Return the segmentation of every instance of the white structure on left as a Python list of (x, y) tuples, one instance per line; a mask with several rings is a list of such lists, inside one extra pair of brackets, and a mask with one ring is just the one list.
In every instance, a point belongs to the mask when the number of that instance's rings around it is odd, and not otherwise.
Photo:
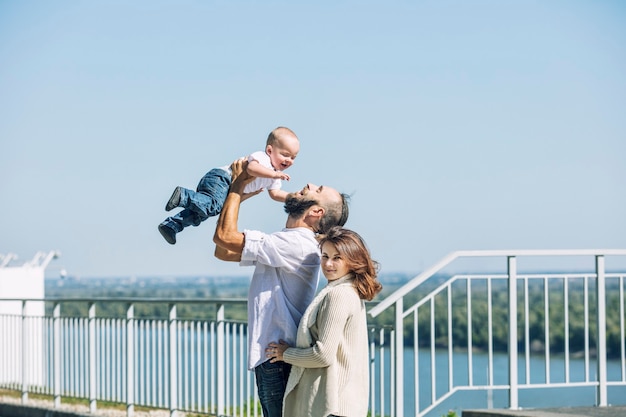
[[(1, 363), (0, 367), (5, 367), (11, 372), (3, 372), (0, 383), (9, 384), (19, 381), (28, 385), (43, 385), (46, 373), (43, 348), (45, 305), (43, 301), (45, 294), (44, 274), (47, 267), (52, 260), (60, 256), (60, 252), (55, 251), (37, 253), (32, 260), (19, 264), (15, 254), (0, 254), (0, 358), (8, 358), (9, 363)], [(23, 338), (28, 338), (29, 343), (23, 344)]]

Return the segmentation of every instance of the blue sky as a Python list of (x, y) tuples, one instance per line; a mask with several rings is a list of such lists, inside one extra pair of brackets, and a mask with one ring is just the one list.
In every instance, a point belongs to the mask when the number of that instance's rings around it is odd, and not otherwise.
[[(280, 124), (292, 128), (301, 139), (301, 150), (284, 189), (295, 192), (308, 182), (332, 186), (353, 196), (348, 226), (362, 234), (385, 272), (419, 272), (452, 251), (478, 249), (551, 249), (626, 248), (626, 6), (621, 1), (393, 1), (389, 2), (181, 1), (0, 1), (0, 236), (0, 254), (13, 253), (28, 261), (37, 251), (59, 250), (63, 255), (50, 266), (80, 277), (175, 275), (249, 275), (252, 270), (214, 259), (212, 238), (215, 218), (181, 233), (175, 246), (165, 243), (156, 227), (166, 216), (164, 205), (177, 184), (193, 189), (204, 172), (262, 147), (269, 131)], [(240, 226), (271, 232), (285, 225), (283, 207), (263, 194), (243, 203)]]

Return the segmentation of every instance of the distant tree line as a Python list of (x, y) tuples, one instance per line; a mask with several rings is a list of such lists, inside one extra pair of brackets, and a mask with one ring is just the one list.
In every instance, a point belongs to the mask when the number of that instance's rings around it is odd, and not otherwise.
[[(583, 284), (570, 285), (568, 289), (567, 310), (564, 306), (565, 294), (561, 283), (550, 283), (548, 294), (548, 304), (549, 348), (551, 352), (560, 353), (565, 351), (567, 336), (570, 353), (578, 354), (584, 351), (585, 341), (585, 305)], [(529, 285), (528, 298), (528, 318), (525, 312), (523, 289), (518, 288), (517, 321), (518, 327), (517, 331), (520, 351), (525, 350), (525, 327), (528, 326), (528, 337), (531, 350), (545, 350), (545, 344), (545, 293), (543, 285)], [(491, 299), (492, 343), (494, 351), (506, 351), (508, 347), (508, 295), (505, 282), (494, 283)], [(487, 292), (484, 286), (476, 285), (472, 287), (471, 304), (471, 324), (472, 349), (487, 349), (489, 345), (489, 320)], [(606, 326), (607, 352), (609, 356), (616, 357), (621, 354), (622, 336), (620, 325), (620, 298), (619, 285), (607, 284), (606, 299)], [(451, 323), (452, 341), (454, 349), (464, 349), (468, 347), (468, 299), (466, 291), (453, 291), (451, 296), (452, 312)], [(434, 298), (435, 319), (434, 324), (436, 347), (447, 347), (449, 334), (448, 325), (448, 302), (447, 291)], [(418, 345), (425, 347), (430, 344), (431, 328), (431, 304), (427, 303), (418, 309)], [(587, 303), (587, 320), (591, 354), (596, 352), (597, 323), (595, 289), (591, 289), (588, 294)], [(414, 319), (405, 318), (403, 335), (406, 345), (414, 345)], [(368, 323), (379, 326), (393, 324), (393, 308), (374, 319), (370, 318)], [(427, 288), (405, 297), (404, 308), (412, 306), (428, 292)], [(568, 326), (568, 335), (566, 331), (566, 313)]]
[[(117, 299), (146, 299), (150, 298), (169, 299), (218, 299), (215, 288), (209, 287), (205, 288), (197, 286), (158, 287), (117, 286), (115, 287), (102, 287), (94, 288), (90, 287), (56, 288), (46, 288), (46, 294), (47, 298), (80, 298), (87, 299), (92, 298)], [(182, 319), (210, 320), (216, 318), (216, 305), (209, 303), (176, 303), (177, 318)], [(159, 303), (141, 302), (134, 304), (134, 319), (167, 319), (169, 315), (168, 303), (158, 302)], [(96, 316), (107, 318), (122, 318), (126, 317), (128, 302), (108, 301), (104, 302), (96, 302)], [(62, 302), (61, 317), (88, 317), (89, 303), (85, 301), (78, 302)], [(231, 305), (226, 310), (226, 319), (234, 321), (246, 321), (247, 313), (246, 305), (242, 304), (241, 306)], [(52, 313), (52, 303), (47, 303), (46, 308), (47, 315)], [(235, 293), (234, 295), (243, 299), (244, 295)]]

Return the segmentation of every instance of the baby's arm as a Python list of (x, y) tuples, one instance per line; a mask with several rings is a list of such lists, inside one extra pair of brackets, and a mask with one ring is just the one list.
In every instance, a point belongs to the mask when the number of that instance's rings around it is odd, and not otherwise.
[(247, 171), (249, 175), (256, 177), (271, 178), (275, 179), (288, 180), (290, 179), (289, 175), (281, 171), (276, 171), (272, 169), (263, 166), (262, 164), (255, 160), (250, 160), (248, 164)]
[(279, 189), (271, 189), (273, 190), (268, 190), (268, 192), (271, 198), (276, 201), (281, 202), (285, 202), (286, 198), (288, 194), (286, 191)]

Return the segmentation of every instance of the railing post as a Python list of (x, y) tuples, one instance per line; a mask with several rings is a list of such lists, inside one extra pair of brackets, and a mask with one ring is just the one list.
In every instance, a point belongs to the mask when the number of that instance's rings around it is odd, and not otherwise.
[[(369, 332), (369, 377), (369, 387), (375, 387), (375, 370), (376, 372), (375, 363), (375, 329), (371, 328)], [(375, 389), (371, 388), (370, 390), (369, 407), (369, 414), (373, 416), (375, 413)]]
[(404, 414), (403, 407), (404, 391), (404, 376), (403, 372), (404, 368), (403, 362), (404, 353), (403, 311), (403, 296), (396, 301), (395, 306), (395, 373), (395, 415), (402, 417)]
[(28, 336), (27, 316), (26, 315), (27, 301), (22, 299), (21, 320), (22, 341), (21, 352), (21, 367), (22, 397), (21, 395), (22, 404), (26, 404), (28, 400), (28, 369), (27, 364), (29, 363), (28, 352), (29, 345)]
[(135, 365), (134, 360), (135, 356), (134, 347), (134, 303), (129, 303), (127, 310), (126, 334), (127, 332), (126, 343), (126, 389), (127, 417), (132, 417), (134, 412), (134, 392), (135, 384), (134, 371)]
[(603, 254), (596, 256), (596, 272), (597, 276), (596, 283), (597, 311), (597, 359), (598, 387), (597, 396), (599, 401), (598, 406), (608, 406), (607, 381), (606, 341), (606, 298), (605, 275), (605, 260)]
[(53, 368), (54, 384), (53, 388), (54, 404), (54, 408), (59, 408), (61, 404), (61, 375), (62, 371), (61, 366), (61, 338), (60, 307), (60, 303), (55, 302), (53, 308), (53, 339), (54, 343), (53, 358)]
[(178, 387), (177, 378), (177, 342), (178, 340), (176, 304), (170, 304), (169, 307), (169, 376), (170, 380), (169, 395), (170, 396), (169, 400), (170, 416), (175, 417), (178, 405), (177, 400)]
[(88, 320), (88, 332), (89, 348), (88, 355), (89, 371), (89, 405), (90, 413), (96, 413), (97, 405), (96, 399), (97, 395), (97, 376), (96, 353), (96, 331), (95, 327), (96, 313), (96, 305), (93, 301), (89, 303)]
[(225, 414), (225, 388), (226, 383), (225, 360), (225, 308), (224, 304), (216, 304), (216, 317), (217, 327), (216, 331), (217, 345), (217, 358), (216, 363), (217, 373), (216, 377), (217, 383), (217, 415), (221, 416)]
[(518, 354), (517, 331), (517, 264), (515, 256), (508, 256), (508, 282), (509, 326), (509, 340), (508, 344), (509, 354), (509, 382), (510, 386), (509, 395), (509, 407), (512, 409), (519, 409), (518, 398)]

